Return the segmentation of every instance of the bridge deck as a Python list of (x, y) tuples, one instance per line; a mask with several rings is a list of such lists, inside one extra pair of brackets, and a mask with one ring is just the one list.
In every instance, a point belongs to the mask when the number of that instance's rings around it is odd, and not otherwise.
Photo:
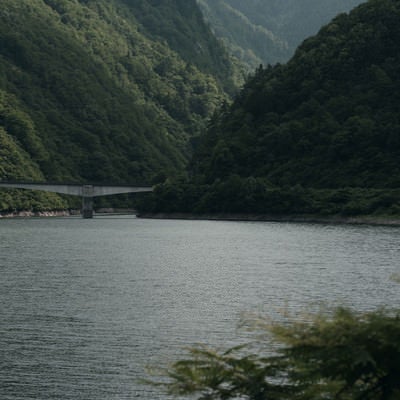
[(85, 184), (64, 184), (42, 183), (35, 183), (31, 182), (27, 183), (19, 182), (0, 182), (0, 188), (37, 190), (41, 190), (45, 191), (83, 197), (82, 208), (82, 216), (85, 218), (93, 218), (93, 197), (104, 196), (128, 193), (149, 192), (153, 191), (153, 187), (140, 186), (118, 185), (107, 185)]
[(120, 185), (107, 185), (85, 184), (64, 184), (42, 183), (7, 182), (0, 182), (0, 187), (7, 188), (21, 189), (36, 190), (40, 190), (62, 194), (85, 197), (94, 197), (128, 193), (149, 192), (153, 191), (153, 187), (142, 186)]

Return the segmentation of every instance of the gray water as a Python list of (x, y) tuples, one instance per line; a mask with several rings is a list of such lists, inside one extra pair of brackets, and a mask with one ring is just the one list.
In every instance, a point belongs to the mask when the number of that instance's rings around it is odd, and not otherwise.
[(168, 399), (160, 391), (139, 382), (146, 374), (146, 366), (162, 365), (179, 357), (184, 347), (199, 342), (222, 347), (246, 341), (248, 333), (236, 329), (243, 312), (276, 316), (283, 307), (295, 315), (316, 304), (345, 305), (360, 310), (371, 310), (380, 306), (400, 307), (400, 289), (389, 278), (400, 271), (400, 229), (386, 227), (303, 224), (286, 223), (149, 220), (108, 217), (85, 220), (77, 218), (53, 219), (18, 219), (0, 220), (0, 399), (83, 399), (87, 400), (132, 399)]

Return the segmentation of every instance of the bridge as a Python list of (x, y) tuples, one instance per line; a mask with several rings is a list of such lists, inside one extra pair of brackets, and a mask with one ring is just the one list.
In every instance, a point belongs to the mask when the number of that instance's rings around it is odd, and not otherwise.
[(82, 214), (83, 218), (93, 218), (93, 198), (95, 197), (129, 193), (148, 192), (154, 191), (152, 187), (142, 186), (116, 185), (79, 184), (62, 184), (25, 182), (6, 182), (0, 181), (0, 187), (13, 189), (17, 189), (40, 190), (62, 194), (82, 197)]

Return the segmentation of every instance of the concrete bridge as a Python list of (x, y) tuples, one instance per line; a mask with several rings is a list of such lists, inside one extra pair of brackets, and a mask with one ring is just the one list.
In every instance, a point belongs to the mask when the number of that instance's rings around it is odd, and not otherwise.
[(82, 214), (83, 218), (93, 218), (93, 197), (130, 193), (145, 192), (149, 192), (153, 191), (153, 187), (139, 186), (117, 185), (78, 184), (64, 184), (42, 183), (35, 183), (31, 182), (27, 183), (21, 182), (4, 182), (0, 181), (0, 188), (39, 190), (82, 197)]

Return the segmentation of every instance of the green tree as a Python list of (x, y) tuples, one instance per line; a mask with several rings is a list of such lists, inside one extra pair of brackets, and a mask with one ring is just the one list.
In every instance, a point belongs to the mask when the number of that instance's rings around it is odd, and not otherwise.
[[(264, 334), (257, 353), (250, 353), (246, 346), (232, 348), (224, 352), (219, 352), (202, 347), (197, 347), (190, 350), (188, 358), (175, 362), (167, 372), (168, 382), (162, 383), (170, 393), (178, 395), (196, 395), (197, 400), (225, 400), (229, 399), (270, 400), (327, 400), (398, 400), (400, 396), (400, 311), (379, 310), (365, 313), (360, 313), (339, 307), (330, 314), (322, 313), (300, 321), (287, 321), (283, 323), (258, 323), (259, 332)], [(271, 348), (271, 336), (275, 343)]]

